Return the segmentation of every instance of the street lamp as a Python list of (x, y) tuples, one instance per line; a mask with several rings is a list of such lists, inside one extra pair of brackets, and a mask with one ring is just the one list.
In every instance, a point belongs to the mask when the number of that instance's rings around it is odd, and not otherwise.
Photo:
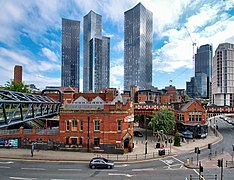
[(147, 154), (147, 127), (148, 125), (147, 124), (148, 118), (145, 118), (145, 141), (146, 139), (145, 146), (145, 154)]

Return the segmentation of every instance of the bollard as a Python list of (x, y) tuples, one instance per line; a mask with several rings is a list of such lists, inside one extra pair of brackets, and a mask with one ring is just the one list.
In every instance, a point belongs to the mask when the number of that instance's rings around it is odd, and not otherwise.
[(127, 156), (127, 162), (128, 160), (128, 154)]
[(117, 155), (117, 162), (118, 160), (118, 153)]
[(223, 155), (223, 149), (224, 151), (223, 147), (221, 152)]
[(186, 164), (189, 168), (190, 165), (190, 161), (189, 158), (187, 158)]
[(136, 161), (137, 159), (137, 153), (136, 155)]
[(217, 156), (217, 151), (215, 151), (215, 156)]
[(193, 157), (191, 157), (191, 164), (193, 164)]

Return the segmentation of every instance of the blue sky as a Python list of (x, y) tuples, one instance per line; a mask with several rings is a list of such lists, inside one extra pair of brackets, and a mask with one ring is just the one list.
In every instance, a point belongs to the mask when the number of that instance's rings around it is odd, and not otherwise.
[[(103, 35), (111, 37), (111, 58), (110, 81), (111, 87), (123, 89), (124, 59), (124, 12), (133, 7), (140, 2), (153, 13), (153, 81), (152, 85), (161, 89), (170, 84), (174, 85), (178, 88), (185, 88), (187, 82), (193, 74), (193, 63), (192, 58), (193, 52), (192, 41), (185, 27), (188, 29), (194, 42), (199, 46), (205, 44), (212, 44), (214, 52), (219, 43), (227, 42), (234, 43), (234, 0), (143, 0), (141, 1), (133, 0), (37, 0), (0, 0), (0, 85), (4, 85), (8, 80), (13, 79), (13, 70), (15, 65), (23, 65), (23, 81), (27, 84), (35, 84), (38, 88), (42, 89), (46, 86), (61, 86), (61, 19), (62, 17), (81, 21), (81, 31), (80, 38), (81, 52), (80, 56), (81, 64), (80, 68), (81, 72), (81, 86), (80, 90), (82, 90), (83, 78), (83, 18), (91, 9), (102, 16), (103, 26)], [(172, 79), (172, 83), (168, 82)]]

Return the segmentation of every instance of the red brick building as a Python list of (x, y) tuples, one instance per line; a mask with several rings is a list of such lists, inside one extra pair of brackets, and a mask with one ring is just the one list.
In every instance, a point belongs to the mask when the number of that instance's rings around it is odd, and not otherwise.
[(193, 132), (193, 136), (196, 137), (202, 137), (206, 135), (207, 132), (208, 134), (208, 126), (206, 121), (207, 117), (207, 115), (205, 107), (203, 107), (202, 102), (198, 100), (195, 100), (191, 101), (182, 106), (179, 110), (174, 110), (175, 117), (176, 121), (177, 128), (179, 132), (183, 132), (187, 130)]
[(15, 65), (14, 70), (14, 82), (18, 83), (22, 82), (22, 67), (23, 66)]
[(83, 96), (80, 95), (76, 100), (69, 104), (65, 104), (60, 113), (60, 136), (64, 138), (61, 141), (65, 142), (66, 147), (78, 147), (86, 151), (99, 151), (109, 153), (119, 153), (128, 152), (132, 150), (133, 146), (133, 130), (134, 110), (133, 103), (119, 95), (112, 101), (105, 101), (97, 94), (91, 94), (94, 96), (88, 96), (89, 101), (85, 98), (86, 94), (83, 94)]

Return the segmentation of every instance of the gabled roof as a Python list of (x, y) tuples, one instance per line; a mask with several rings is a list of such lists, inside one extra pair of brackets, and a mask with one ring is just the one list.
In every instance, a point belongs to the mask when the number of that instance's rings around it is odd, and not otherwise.
[(185, 112), (185, 110), (186, 112), (188, 108), (194, 103), (200, 106), (202, 106), (200, 101), (195, 99), (191, 100), (193, 101), (190, 101), (184, 105), (181, 109), (181, 111)]
[(123, 103), (123, 99), (121, 95), (116, 96), (115, 99), (110, 103), (112, 104), (116, 104), (119, 100), (122, 104)]
[(187, 112), (188, 107), (194, 103), (194, 101), (190, 101), (184, 105), (181, 109), (181, 111), (185, 112), (186, 110)]
[(87, 99), (86, 99), (82, 96), (81, 96), (75, 100), (74, 103), (79, 104), (80, 103), (84, 103), (82, 102), (87, 103), (88, 103)]
[(64, 90), (64, 92), (73, 92), (74, 94), (75, 91), (72, 87), (68, 86), (70, 87), (66, 87)]
[(101, 98), (98, 96), (94, 98), (91, 102), (92, 103), (99, 102), (97, 103), (103, 104), (105, 102), (101, 99), (103, 98)]

